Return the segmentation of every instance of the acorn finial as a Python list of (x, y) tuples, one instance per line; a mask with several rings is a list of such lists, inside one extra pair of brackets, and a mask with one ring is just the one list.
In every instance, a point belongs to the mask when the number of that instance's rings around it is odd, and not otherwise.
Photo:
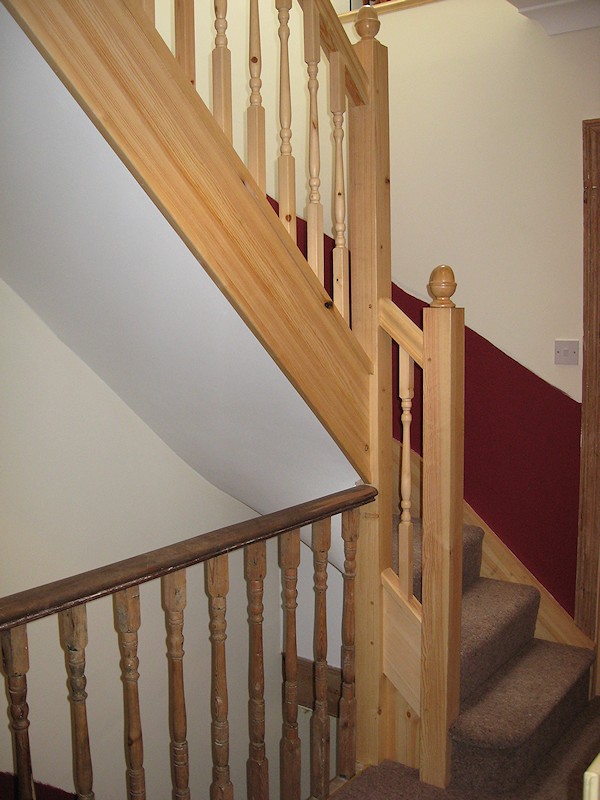
[(355, 23), (355, 30), (362, 40), (374, 39), (380, 28), (380, 22), (377, 13), (373, 7), (369, 5), (364, 5), (359, 9)]
[(454, 302), (450, 299), (456, 290), (457, 285), (453, 271), (451, 267), (446, 265), (440, 265), (432, 271), (428, 287), (429, 294), (433, 298), (430, 307), (455, 307)]

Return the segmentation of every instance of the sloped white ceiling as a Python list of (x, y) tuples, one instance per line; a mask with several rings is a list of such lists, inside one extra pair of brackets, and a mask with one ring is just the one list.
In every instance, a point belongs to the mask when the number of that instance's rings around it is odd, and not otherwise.
[(544, 28), (548, 34), (553, 35), (600, 26), (600, 0), (507, 0), (513, 5), (524, 15), (539, 22)]
[(0, 232), (0, 275), (71, 348), (182, 458), (216, 486), (262, 513), (353, 485), (357, 476), (333, 441), (105, 141), (3, 8), (0, 12)]

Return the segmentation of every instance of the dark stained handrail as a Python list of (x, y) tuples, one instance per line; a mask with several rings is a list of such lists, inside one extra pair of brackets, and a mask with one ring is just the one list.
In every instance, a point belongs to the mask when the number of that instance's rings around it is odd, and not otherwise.
[(10, 595), (0, 599), (0, 630), (5, 630), (64, 610), (72, 607), (157, 578), (167, 574), (208, 560), (216, 556), (318, 521), (373, 501), (378, 491), (369, 485), (360, 485), (346, 490), (216, 530), (95, 569)]

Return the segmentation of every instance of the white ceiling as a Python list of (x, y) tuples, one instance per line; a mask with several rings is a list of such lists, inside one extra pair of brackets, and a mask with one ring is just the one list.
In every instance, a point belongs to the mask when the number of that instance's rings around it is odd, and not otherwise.
[(0, 275), (71, 348), (183, 459), (215, 485), (262, 513), (353, 485), (358, 478), (336, 445), (105, 141), (2, 7), (0, 11), (0, 206)]
[(548, 34), (553, 35), (600, 26), (600, 0), (507, 0), (518, 9), (520, 13), (542, 24)]

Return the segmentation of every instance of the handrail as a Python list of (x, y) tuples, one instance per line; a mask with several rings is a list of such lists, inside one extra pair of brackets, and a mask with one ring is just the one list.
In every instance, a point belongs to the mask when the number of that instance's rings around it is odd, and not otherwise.
[(400, 345), (419, 366), (423, 367), (423, 332), (417, 325), (388, 298), (381, 298), (379, 305), (379, 324), (390, 336), (394, 341)]
[(307, 525), (373, 501), (378, 491), (369, 485), (361, 485), (259, 517), (222, 528), (95, 569), (10, 595), (0, 599), (0, 631), (44, 617), (208, 560), (217, 556)]
[[(328, 57), (334, 52), (339, 52), (343, 57), (346, 69), (346, 89), (354, 105), (363, 105), (367, 103), (369, 98), (369, 79), (352, 46), (336, 12), (329, 0), (317, 0), (316, 5), (319, 10), (321, 43)], [(301, 6), (304, 4), (299, 0)]]

